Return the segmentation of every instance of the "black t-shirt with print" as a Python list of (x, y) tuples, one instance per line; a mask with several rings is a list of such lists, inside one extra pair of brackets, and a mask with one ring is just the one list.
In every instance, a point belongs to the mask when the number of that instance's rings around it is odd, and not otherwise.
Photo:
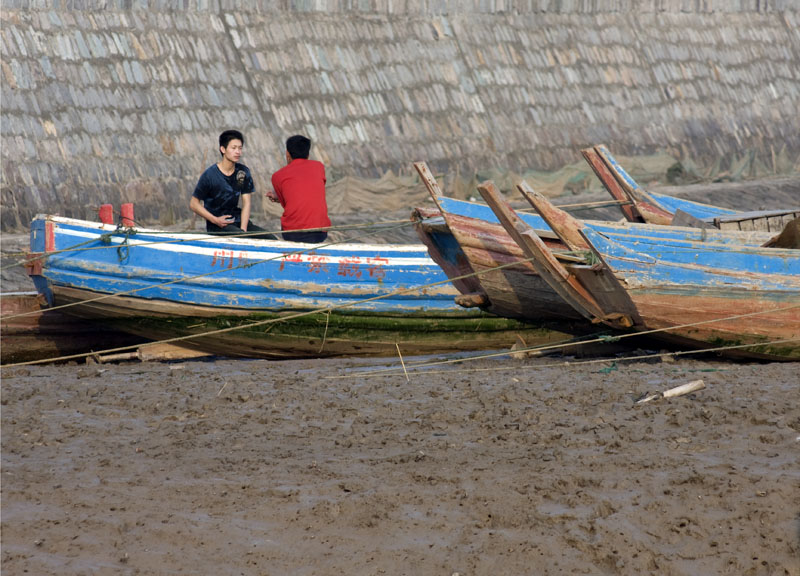
[(204, 171), (199, 180), (192, 195), (203, 202), (204, 207), (215, 216), (230, 215), (235, 218), (234, 224), (238, 226), (241, 221), (241, 210), (239, 206), (239, 195), (254, 193), (254, 183), (248, 167), (237, 162), (231, 176), (225, 176), (215, 163)]

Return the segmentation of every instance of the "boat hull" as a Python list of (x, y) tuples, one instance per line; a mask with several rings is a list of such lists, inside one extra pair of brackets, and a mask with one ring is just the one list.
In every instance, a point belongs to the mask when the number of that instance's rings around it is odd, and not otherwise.
[(548, 323), (531, 324), (494, 316), (475, 310), (434, 311), (413, 313), (391, 312), (294, 310), (290, 311), (246, 310), (189, 305), (166, 301), (114, 296), (97, 299), (103, 294), (54, 285), (53, 292), (56, 305), (70, 305), (68, 313), (83, 320), (90, 319), (151, 340), (174, 342), (186, 347), (217, 355), (281, 359), (344, 356), (410, 355), (509, 348), (521, 338), (528, 347), (566, 342), (586, 329), (579, 325)]
[[(418, 209), (416, 213), (418, 218), (417, 231), (424, 244), (428, 245), (431, 256), (451, 278), (471, 272), (475, 274), (467, 285), (453, 283), (464, 293), (480, 293), (486, 296), (486, 302), (481, 308), (495, 315), (511, 318), (532, 320), (578, 320), (583, 318), (563, 301), (537, 273), (532, 264), (528, 262), (522, 250), (511, 238), (500, 224), (479, 219), (451, 214), (445, 215), (451, 240), (440, 230), (435, 237), (425, 223), (426, 218), (432, 216), (431, 212)], [(460, 249), (446, 248), (448, 241), (454, 241)]]
[(692, 246), (693, 250), (671, 252), (673, 259), (669, 261), (636, 251), (630, 246), (621, 245), (594, 231), (583, 230), (601, 264), (591, 273), (576, 270), (579, 279), (588, 290), (599, 295), (604, 277), (614, 275), (621, 289), (617, 301), (626, 301), (623, 311), (635, 319), (634, 328), (640, 331), (660, 331), (660, 335), (673, 341), (678, 340), (693, 347), (726, 349), (725, 354), (732, 356), (777, 360), (800, 360), (800, 261), (797, 250), (744, 248), (726, 253), (697, 245)]
[[(720, 235), (712, 232), (712, 238), (697, 238), (614, 237), (585, 225), (556, 208), (540, 194), (525, 189), (525, 196), (571, 249), (570, 253), (553, 251), (535, 231), (517, 215), (492, 186), (482, 185), (479, 190), (503, 223), (504, 228), (531, 260), (541, 276), (564, 300), (588, 319), (619, 329), (627, 329), (693, 348), (708, 349), (731, 356), (777, 360), (800, 360), (800, 251), (791, 249), (767, 248), (740, 243), (710, 241)], [(735, 236), (727, 232), (728, 241)]]
[(57, 357), (88, 353), (114, 347), (132, 346), (146, 342), (146, 338), (117, 329), (101, 321), (81, 320), (56, 310), (45, 310), (44, 299), (41, 295), (34, 293), (14, 293), (0, 296), (3, 321), (0, 330), (0, 363), (6, 364), (36, 361)]
[(754, 294), (750, 291), (725, 288), (699, 290), (695, 287), (672, 286), (629, 289), (630, 298), (641, 321), (637, 328), (641, 330), (660, 330), (665, 339), (695, 348), (720, 348), (729, 356), (771, 360), (800, 361), (800, 298), (796, 295), (789, 297), (785, 293), (765, 291)]
[[(562, 299), (537, 272), (534, 266), (521, 248), (511, 237), (488, 206), (439, 197), (439, 209), (417, 208), (414, 215), (418, 236), (427, 247), (432, 259), (438, 263), (462, 294), (480, 293), (485, 296), (484, 310), (505, 317), (535, 321), (564, 319), (575, 320), (583, 317)], [(590, 224), (620, 240), (647, 247), (683, 242), (687, 239), (731, 244), (744, 243), (758, 245), (770, 239), (769, 234), (751, 234), (727, 235), (714, 231), (701, 231), (697, 229), (595, 222)], [(541, 236), (546, 245), (556, 250), (564, 250), (564, 245), (539, 215), (521, 214), (520, 218)], [(437, 223), (438, 216), (444, 217), (447, 226)], [(454, 280), (473, 272), (475, 277)]]

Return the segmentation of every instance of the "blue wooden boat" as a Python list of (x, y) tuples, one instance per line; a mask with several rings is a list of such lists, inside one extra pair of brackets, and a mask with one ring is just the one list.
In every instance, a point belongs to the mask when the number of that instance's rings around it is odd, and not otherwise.
[(453, 302), (457, 292), (421, 245), (345, 244), (316, 245), (126, 228), (53, 216), (37, 216), (31, 224), (31, 275), (38, 291), (46, 297), (48, 304), (76, 317), (103, 321), (120, 330), (155, 340), (186, 338), (180, 344), (220, 355), (275, 358), (397, 354), (397, 346), (405, 354), (511, 347), (519, 335), (529, 344), (558, 342), (572, 335), (556, 326), (526, 324), (459, 307)]
[[(418, 234), (433, 259), (439, 264), (461, 293), (456, 301), (463, 306), (480, 308), (503, 317), (523, 319), (575, 319), (580, 316), (573, 307), (566, 303), (537, 272), (533, 264), (502, 226), (492, 210), (486, 205), (444, 197), (425, 163), (416, 163), (416, 167), (437, 205), (437, 209), (417, 208), (414, 215)], [(757, 246), (769, 241), (773, 235), (767, 232), (757, 232), (730, 234), (715, 230), (630, 223), (590, 222), (585, 224), (614, 238), (667, 240), (674, 239), (711, 240), (722, 243), (744, 243)], [(563, 251), (564, 245), (561, 239), (538, 214), (519, 214), (520, 218), (554, 249)]]
[(696, 202), (646, 190), (634, 180), (603, 144), (580, 151), (611, 196), (619, 202), (623, 213), (629, 221), (663, 225), (674, 225), (717, 228), (723, 230), (765, 231), (779, 234), (790, 221), (800, 217), (800, 206), (781, 210), (765, 210), (744, 212)]
[(679, 238), (668, 239), (617, 237), (573, 218), (553, 205), (542, 196), (521, 186), (522, 192), (564, 242), (565, 250), (552, 249), (491, 187), (481, 186), (479, 190), (540, 275), (562, 299), (588, 319), (616, 328), (638, 331), (672, 342), (740, 357), (786, 360), (800, 360), (800, 250), (764, 247), (705, 239)]

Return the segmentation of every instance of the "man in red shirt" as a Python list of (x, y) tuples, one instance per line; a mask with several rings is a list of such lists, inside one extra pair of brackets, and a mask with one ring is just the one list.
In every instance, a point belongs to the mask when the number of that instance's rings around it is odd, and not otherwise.
[(307, 231), (313, 229), (330, 227), (331, 222), (328, 216), (325, 192), (326, 177), (324, 165), (320, 162), (308, 159), (311, 145), (310, 139), (301, 135), (294, 135), (286, 140), (286, 157), (287, 165), (272, 175), (273, 190), (265, 193), (271, 201), (280, 203), (284, 210), (281, 220), (282, 235), (284, 240), (297, 242), (318, 243), (324, 242), (327, 237), (327, 232), (323, 230)]

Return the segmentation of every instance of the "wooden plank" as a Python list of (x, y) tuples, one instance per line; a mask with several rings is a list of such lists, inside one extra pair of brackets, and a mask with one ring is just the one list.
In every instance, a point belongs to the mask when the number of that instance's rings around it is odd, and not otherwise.
[(413, 162), (413, 165), (417, 171), (421, 178), (423, 183), (439, 209), (444, 213), (440, 203), (439, 198), (443, 196), (443, 193), (436, 180), (425, 161)]
[(718, 217), (717, 220), (724, 222), (730, 222), (744, 220), (755, 220), (763, 218), (781, 217), (788, 216), (789, 221), (800, 216), (800, 209), (796, 208), (781, 210), (762, 210), (742, 212), (731, 215), (726, 215)]
[(597, 145), (595, 150), (613, 175), (630, 201), (634, 203), (638, 212), (647, 223), (662, 225), (670, 225), (673, 214), (659, 207), (657, 202), (647, 194), (619, 164), (604, 145)]
[(760, 211), (743, 213), (730, 216), (721, 216), (714, 219), (715, 226), (723, 230), (764, 231), (777, 233), (783, 230), (786, 225), (794, 219), (800, 217), (800, 211), (795, 209), (782, 211)]
[(159, 361), (174, 360), (191, 359), (209, 356), (208, 352), (201, 351), (174, 344), (157, 342), (140, 346), (137, 352), (137, 357), (143, 361)]
[(601, 318), (605, 315), (591, 296), (580, 283), (575, 280), (531, 228), (519, 218), (507, 202), (503, 200), (499, 191), (492, 182), (484, 182), (478, 186), (479, 192), (498, 217), (506, 230), (522, 249), (528, 257), (532, 258), (536, 270), (562, 299), (587, 318), (593, 320)]
[(577, 251), (589, 249), (587, 243), (577, 232), (584, 225), (566, 212), (557, 208), (540, 194), (532, 189), (527, 182), (523, 181), (517, 185), (518, 189), (526, 199), (537, 211), (548, 224), (552, 230), (556, 232), (570, 250)]
[[(605, 264), (600, 254), (594, 248), (582, 232), (583, 224), (551, 203), (542, 195), (534, 191), (523, 182), (518, 187), (525, 197), (560, 236), (570, 239), (570, 244), (575, 251), (592, 250), (600, 264), (590, 265), (573, 265), (569, 267), (570, 274), (575, 280), (569, 282), (578, 293), (577, 298), (571, 302), (573, 306), (591, 307), (600, 313), (596, 318), (615, 328), (628, 328), (633, 325), (636, 313), (625, 291), (609, 268)], [(589, 295), (590, 301), (583, 295), (584, 293)]]
[(613, 198), (621, 203), (620, 207), (627, 220), (631, 222), (645, 222), (645, 220), (639, 212), (635, 204), (629, 197), (603, 161), (599, 154), (592, 147), (580, 150), (583, 156), (603, 185)]
[[(479, 279), (474, 276), (474, 271), (466, 257), (455, 248), (447, 241), (447, 237), (452, 237), (452, 233), (440, 209), (428, 208), (417, 208), (412, 215), (418, 237), (426, 247), (431, 258), (440, 266), (457, 290), (462, 294), (481, 292), (482, 288)], [(452, 244), (457, 244), (454, 238)]]

